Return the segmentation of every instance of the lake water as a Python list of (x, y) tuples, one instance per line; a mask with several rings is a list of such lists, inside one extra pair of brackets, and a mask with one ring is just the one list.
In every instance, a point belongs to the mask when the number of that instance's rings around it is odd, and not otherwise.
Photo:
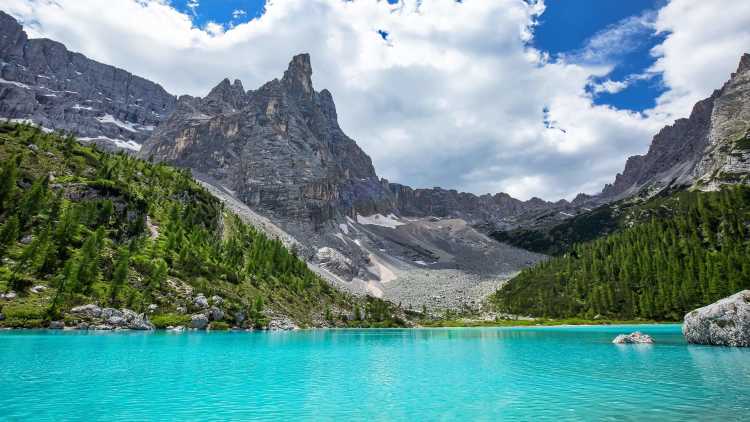
[[(686, 345), (678, 325), (642, 326), (380, 330), (323, 330), (292, 332), (256, 333), (232, 332), (186, 333), (11, 331), (0, 332), (0, 419), (7, 420), (405, 420), (417, 421), (432, 420), (738, 420), (750, 418), (750, 349)], [(611, 345), (613, 336), (638, 329), (655, 337), (655, 346)]]

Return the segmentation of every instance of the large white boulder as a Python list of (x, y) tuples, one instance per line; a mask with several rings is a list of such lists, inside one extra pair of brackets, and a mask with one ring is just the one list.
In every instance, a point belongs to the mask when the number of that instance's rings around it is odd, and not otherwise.
[(685, 315), (682, 330), (684, 336), (689, 343), (700, 344), (750, 347), (750, 290), (745, 290), (706, 306), (692, 311)]

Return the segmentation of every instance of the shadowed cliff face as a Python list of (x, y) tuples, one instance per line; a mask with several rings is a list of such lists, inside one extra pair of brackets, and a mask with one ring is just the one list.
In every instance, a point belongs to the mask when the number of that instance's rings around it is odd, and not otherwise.
[(137, 150), (154, 128), (172, 112), (176, 99), (157, 84), (131, 74), (126, 71), (88, 59), (81, 54), (68, 51), (64, 45), (47, 39), (29, 39), (21, 26), (13, 17), (0, 11), (0, 118), (32, 121), (48, 129), (62, 130), (73, 133), (87, 141), (94, 141), (107, 147)]

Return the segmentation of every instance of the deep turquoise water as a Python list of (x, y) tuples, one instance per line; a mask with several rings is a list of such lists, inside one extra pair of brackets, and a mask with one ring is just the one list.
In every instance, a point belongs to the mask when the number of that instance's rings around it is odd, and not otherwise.
[[(667, 326), (644, 326), (387, 330), (326, 330), (285, 333), (133, 333), (26, 331), (0, 331), (0, 418), (12, 420), (408, 420), (416, 421), (433, 420), (738, 420), (750, 418), (750, 349), (685, 345), (677, 325)], [(652, 346), (620, 346), (609, 343), (616, 334), (637, 330), (652, 334), (658, 343)]]

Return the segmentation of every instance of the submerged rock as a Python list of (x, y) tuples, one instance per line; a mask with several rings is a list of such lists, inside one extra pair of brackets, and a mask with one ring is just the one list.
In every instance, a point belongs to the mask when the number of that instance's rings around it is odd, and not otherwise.
[(692, 311), (685, 315), (682, 331), (688, 343), (714, 345), (750, 347), (750, 290), (745, 290), (714, 303)]
[(638, 332), (634, 332), (628, 335), (622, 334), (617, 336), (612, 342), (615, 344), (652, 344), (655, 342), (651, 336)]

